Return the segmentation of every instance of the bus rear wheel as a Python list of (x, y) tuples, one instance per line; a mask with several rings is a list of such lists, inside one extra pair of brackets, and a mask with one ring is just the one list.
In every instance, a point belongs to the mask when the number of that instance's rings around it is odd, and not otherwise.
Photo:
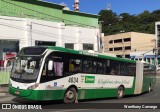
[(64, 103), (74, 103), (76, 101), (77, 95), (76, 89), (72, 87), (73, 88), (69, 88), (66, 92), (64, 96)]
[(119, 99), (124, 97), (124, 87), (123, 86), (119, 86), (118, 88), (117, 95), (118, 100)]

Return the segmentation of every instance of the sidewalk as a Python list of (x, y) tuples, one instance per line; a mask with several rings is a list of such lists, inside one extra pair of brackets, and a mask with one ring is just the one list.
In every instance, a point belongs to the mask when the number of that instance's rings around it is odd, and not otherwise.
[(0, 96), (6, 96), (8, 93), (8, 84), (4, 84), (6, 85), (0, 85)]
[(157, 71), (157, 76), (160, 76), (160, 70)]

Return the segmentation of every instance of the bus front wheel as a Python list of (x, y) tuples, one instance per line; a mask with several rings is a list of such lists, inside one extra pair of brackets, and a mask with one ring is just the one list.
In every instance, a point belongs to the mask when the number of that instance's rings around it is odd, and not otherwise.
[(72, 87), (73, 88), (69, 88), (66, 92), (64, 96), (64, 103), (74, 103), (76, 101), (77, 95), (76, 89)]
[(118, 88), (117, 95), (118, 100), (119, 99), (124, 97), (124, 87), (123, 86), (119, 86)]

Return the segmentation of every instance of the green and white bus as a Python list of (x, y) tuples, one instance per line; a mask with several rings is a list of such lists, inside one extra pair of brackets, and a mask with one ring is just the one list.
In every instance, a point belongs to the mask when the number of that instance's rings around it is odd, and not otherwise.
[(43, 47), (38, 46), (36, 47), (28, 47), (22, 48), (15, 59), (11, 72), (9, 89), (9, 93), (18, 97), (33, 100), (62, 100), (66, 103), (73, 103), (79, 100), (113, 97), (121, 98), (125, 95), (138, 94), (145, 92), (150, 92), (153, 88), (155, 84), (156, 80), (156, 66), (136, 61), (110, 56), (98, 53), (92, 53), (85, 51), (80, 51), (74, 50), (58, 47), (53, 47), (49, 46), (47, 47), (43, 46)]

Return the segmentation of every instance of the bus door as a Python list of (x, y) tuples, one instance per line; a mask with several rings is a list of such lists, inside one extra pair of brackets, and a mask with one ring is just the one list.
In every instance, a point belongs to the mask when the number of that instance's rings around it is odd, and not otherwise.
[[(56, 57), (52, 57), (52, 59), (47, 58), (49, 59), (47, 59), (45, 64), (44, 65), (41, 78), (41, 83), (44, 83), (45, 87), (45, 91), (44, 96), (45, 99), (53, 99), (53, 98), (55, 99), (61, 97), (62, 97), (62, 91), (60, 91), (59, 90), (62, 89), (62, 83), (58, 82), (57, 79), (63, 78), (63, 60), (60, 58)], [(58, 92), (59, 91), (58, 94), (57, 95), (57, 90)]]

